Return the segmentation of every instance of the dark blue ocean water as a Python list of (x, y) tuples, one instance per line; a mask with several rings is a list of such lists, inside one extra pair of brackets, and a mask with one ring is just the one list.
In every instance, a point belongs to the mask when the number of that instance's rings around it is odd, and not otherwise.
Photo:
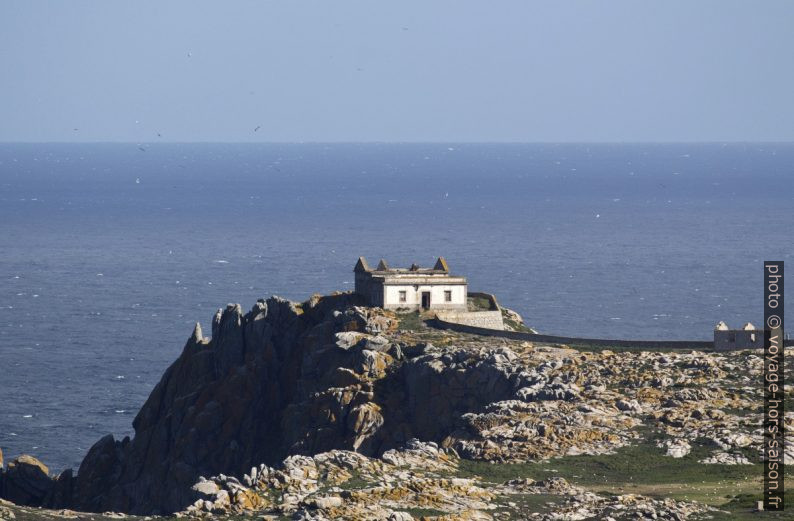
[(301, 301), (314, 292), (352, 289), (354, 260), (361, 254), (376, 262), (382, 256), (394, 265), (431, 264), (439, 254), (447, 258), (453, 271), (468, 276), (471, 290), (491, 291), (543, 333), (648, 339), (708, 339), (718, 319), (737, 326), (748, 320), (759, 324), (762, 313), (762, 260), (791, 260), (794, 231), (794, 145), (784, 144), (630, 145), (510, 145), (438, 144), (368, 145), (11, 144), (0, 146), (0, 444), (7, 459), (23, 452), (34, 453), (56, 470), (78, 464), (91, 444), (109, 431), (119, 436), (131, 434), (131, 420), (169, 363), (178, 355), (196, 320), (207, 326), (216, 307), (238, 301), (248, 310), (258, 298), (276, 294)]

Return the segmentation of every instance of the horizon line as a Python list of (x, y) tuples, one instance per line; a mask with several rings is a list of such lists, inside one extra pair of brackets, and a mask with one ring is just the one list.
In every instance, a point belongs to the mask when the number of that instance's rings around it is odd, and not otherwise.
[(746, 144), (794, 144), (794, 140), (717, 140), (695, 141), (549, 141), (210, 141), (206, 140), (186, 141), (167, 141), (163, 140), (149, 141), (67, 141), (56, 140), (52, 141), (0, 141), (0, 145), (30, 145), (35, 144), (44, 145), (57, 144), (80, 145), (104, 145), (108, 144), (123, 145), (160, 144), (169, 145), (192, 144), (240, 144), (263, 145), (452, 145), (597, 145), (723, 145)]

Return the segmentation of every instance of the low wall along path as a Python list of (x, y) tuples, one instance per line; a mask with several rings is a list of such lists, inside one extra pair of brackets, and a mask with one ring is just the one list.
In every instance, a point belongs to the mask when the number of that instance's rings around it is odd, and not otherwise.
[[(611, 339), (598, 339), (558, 336), (501, 330), (480, 327), (449, 322), (437, 317), (427, 322), (430, 326), (442, 329), (484, 336), (497, 337), (534, 342), (565, 344), (574, 346), (595, 347), (618, 347), (656, 349), (708, 350), (714, 350), (714, 341), (678, 340), (667, 341)], [(784, 340), (784, 347), (794, 346), (794, 340)]]

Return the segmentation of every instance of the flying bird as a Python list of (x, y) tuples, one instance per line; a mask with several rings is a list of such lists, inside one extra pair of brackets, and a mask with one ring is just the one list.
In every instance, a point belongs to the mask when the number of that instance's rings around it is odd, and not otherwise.
[(261, 127), (261, 125), (257, 126), (254, 130), (254, 132), (257, 132)]
[(147, 150), (142, 147), (138, 147), (138, 151), (139, 150), (143, 152), (147, 152), (145, 151)]

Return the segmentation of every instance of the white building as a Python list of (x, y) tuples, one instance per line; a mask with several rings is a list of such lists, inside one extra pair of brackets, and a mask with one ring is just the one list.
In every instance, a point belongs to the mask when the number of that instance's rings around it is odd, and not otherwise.
[(739, 330), (731, 329), (724, 321), (720, 321), (715, 327), (714, 332), (714, 349), (719, 350), (748, 349), (763, 348), (764, 336), (764, 331), (755, 328), (753, 324), (748, 322)]
[(368, 298), (371, 306), (387, 309), (434, 309), (467, 310), (467, 281), (465, 277), (450, 275), (448, 266), (443, 257), (439, 257), (433, 268), (421, 268), (415, 264), (408, 268), (389, 268), (385, 261), (381, 260), (375, 269), (370, 268), (363, 256), (359, 258), (354, 268), (355, 276), (355, 292)]

